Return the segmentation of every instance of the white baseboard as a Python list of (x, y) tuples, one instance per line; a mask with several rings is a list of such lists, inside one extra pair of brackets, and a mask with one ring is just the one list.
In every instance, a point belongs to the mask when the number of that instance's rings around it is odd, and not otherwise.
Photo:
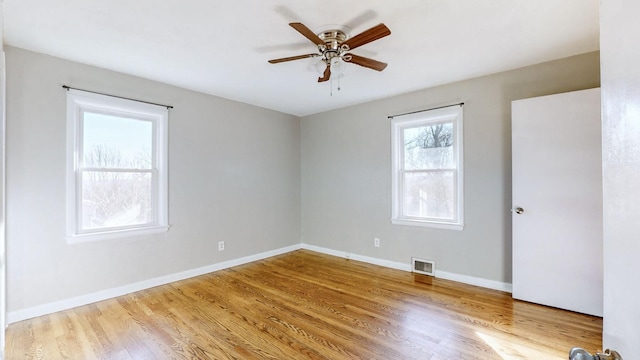
[(256, 261), (282, 254), (297, 250), (301, 248), (300, 244), (299, 244), (244, 257), (172, 274), (113, 288), (71, 298), (11, 312), (7, 313), (7, 323), (9, 324), (36, 317), (81, 306), (116, 297), (185, 279)]
[[(410, 262), (402, 263), (340, 251), (303, 243), (244, 257), (172, 274), (101, 291), (58, 301), (7, 313), (7, 323), (9, 324), (36, 317), (120, 296), (173, 282), (182, 280), (267, 258), (301, 249), (304, 249), (338, 257), (359, 261), (394, 269), (410, 272), (411, 266)], [(512, 285), (508, 283), (452, 273), (436, 270), (435, 277), (507, 292), (512, 292)]]
[(467, 284), (501, 291), (505, 292), (512, 293), (512, 284), (508, 283), (465, 275), (458, 274), (437, 270), (436, 269), (435, 276), (438, 278), (454, 281)]
[(303, 243), (301, 247), (304, 249), (330, 255), (347, 259), (351, 259), (368, 263), (394, 269), (401, 270), (409, 272), (411, 271), (411, 264), (407, 263), (407, 264), (385, 260), (361, 255), (355, 254), (349, 252), (339, 251), (317, 246)]
[[(334, 250), (313, 245), (306, 244), (302, 244), (301, 248), (309, 250), (335, 256), (364, 262), (385, 267), (411, 272), (411, 265), (409, 262), (405, 263), (396, 262), (375, 258), (354, 254), (347, 252)], [(436, 269), (435, 277), (467, 284), (487, 288), (512, 293), (512, 284), (508, 283), (465, 275), (458, 274), (442, 271)]]

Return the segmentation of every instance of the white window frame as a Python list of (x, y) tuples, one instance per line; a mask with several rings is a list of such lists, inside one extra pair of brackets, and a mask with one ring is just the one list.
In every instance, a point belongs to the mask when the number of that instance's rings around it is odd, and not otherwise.
[[(391, 117), (392, 171), (392, 215), (391, 220), (392, 224), (455, 230), (464, 230), (464, 209), (463, 142), (463, 105), (456, 105), (405, 115)], [(454, 206), (453, 219), (449, 220), (424, 217), (411, 217), (403, 215), (403, 198), (404, 154), (404, 147), (403, 130), (407, 128), (445, 123), (453, 122), (453, 157), (455, 162), (454, 175)]]
[[(68, 89), (67, 94), (67, 188), (66, 215), (67, 243), (77, 243), (167, 232), (168, 228), (168, 109), (162, 106), (72, 89)], [(146, 224), (87, 230), (81, 230), (82, 202), (82, 190), (81, 173), (90, 168), (83, 168), (83, 158), (82, 149), (84, 112), (98, 113), (148, 121), (152, 123), (153, 132), (152, 153), (152, 163), (150, 171), (152, 175), (153, 221)]]

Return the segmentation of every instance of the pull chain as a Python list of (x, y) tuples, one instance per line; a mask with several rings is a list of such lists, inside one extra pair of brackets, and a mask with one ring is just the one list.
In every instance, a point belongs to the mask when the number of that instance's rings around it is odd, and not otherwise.
[[(330, 96), (333, 96), (333, 78), (334, 77), (330, 78)], [(340, 82), (340, 76), (337, 80), (337, 88), (336, 86), (337, 91), (341, 91)]]

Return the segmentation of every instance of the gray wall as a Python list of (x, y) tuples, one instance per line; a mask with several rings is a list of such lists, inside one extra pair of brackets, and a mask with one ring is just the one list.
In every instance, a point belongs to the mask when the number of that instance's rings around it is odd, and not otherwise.
[[(296, 117), (27, 51), (7, 47), (7, 178), (8, 312), (18, 310), (150, 279), (300, 243), (300, 121)], [(62, 84), (172, 105), (169, 122), (169, 219), (172, 229), (161, 235), (70, 245), (65, 242), (65, 146), (66, 104)], [(217, 241), (226, 241), (224, 252), (217, 252)]]
[[(590, 88), (599, 86), (599, 52), (587, 54), (420, 91), (365, 104), (305, 117), (301, 124), (302, 196), (302, 241), (308, 244), (370, 257), (409, 264), (412, 256), (435, 260), (438, 270), (506, 283), (511, 283), (511, 206), (510, 109), (512, 100)], [(465, 102), (464, 117), (465, 231), (429, 229), (390, 224), (390, 123), (386, 116), (455, 103)], [(373, 247), (373, 237), (381, 238), (380, 248)], [(343, 87), (350, 85), (344, 80)]]
[(640, 296), (640, 282), (637, 278), (640, 273), (640, 147), (640, 63), (640, 49), (637, 45), (640, 41), (637, 15), (640, 10), (640, 3), (634, 0), (601, 1), (602, 100), (603, 112), (603, 151), (604, 267), (604, 310), (603, 347), (617, 349), (625, 359), (640, 358), (640, 308), (637, 303)]

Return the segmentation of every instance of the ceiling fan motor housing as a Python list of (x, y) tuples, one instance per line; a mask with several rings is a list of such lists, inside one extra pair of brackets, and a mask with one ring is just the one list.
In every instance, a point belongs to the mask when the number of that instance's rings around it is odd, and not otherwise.
[(320, 39), (324, 41), (325, 45), (319, 45), (318, 47), (323, 59), (326, 63), (330, 63), (331, 59), (337, 57), (341, 56), (344, 52), (349, 51), (348, 46), (341, 44), (347, 39), (347, 35), (344, 31), (337, 29), (330, 29), (322, 31), (317, 34)]

